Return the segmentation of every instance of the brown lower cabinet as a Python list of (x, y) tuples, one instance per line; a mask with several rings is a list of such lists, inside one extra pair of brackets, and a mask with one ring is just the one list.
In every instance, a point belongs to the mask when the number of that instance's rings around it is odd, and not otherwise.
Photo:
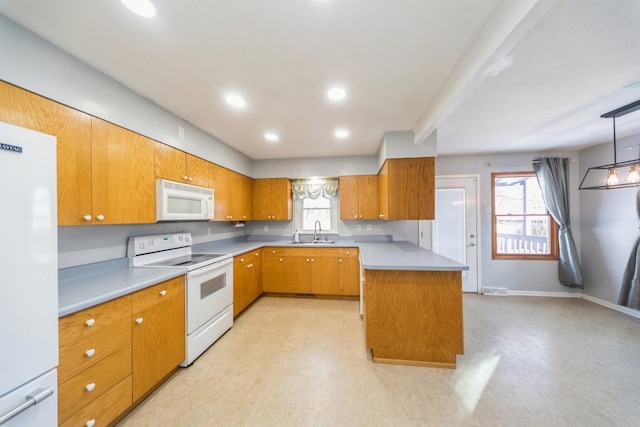
[(185, 357), (185, 320), (184, 277), (180, 276), (126, 296), (59, 318), (58, 419), (61, 426), (84, 425), (108, 425), (124, 413), (139, 399), (145, 395), (174, 370)]
[(233, 280), (234, 284), (233, 292), (234, 296), (233, 300), (234, 306), (233, 315), (235, 317), (243, 311), (261, 295), (262, 291), (262, 249), (247, 252), (234, 257), (234, 276)]
[(265, 292), (277, 293), (353, 296), (359, 296), (359, 261), (357, 248), (294, 248), (268, 247), (264, 249), (265, 259), (263, 288)]

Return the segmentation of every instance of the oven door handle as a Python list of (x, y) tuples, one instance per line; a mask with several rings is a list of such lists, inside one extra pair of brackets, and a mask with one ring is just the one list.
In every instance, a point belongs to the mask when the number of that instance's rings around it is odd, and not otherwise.
[(224, 261), (220, 262), (194, 270), (188, 273), (188, 278), (196, 278), (200, 276), (204, 275), (216, 270), (223, 268), (231, 263), (231, 259)]

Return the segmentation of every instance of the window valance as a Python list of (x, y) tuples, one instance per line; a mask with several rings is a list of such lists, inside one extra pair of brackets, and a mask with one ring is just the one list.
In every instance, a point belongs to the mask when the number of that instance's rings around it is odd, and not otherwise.
[(307, 198), (312, 199), (324, 198), (329, 199), (335, 198), (337, 196), (339, 188), (339, 178), (323, 178), (321, 179), (300, 179), (292, 180), (292, 187), (294, 198), (302, 200)]

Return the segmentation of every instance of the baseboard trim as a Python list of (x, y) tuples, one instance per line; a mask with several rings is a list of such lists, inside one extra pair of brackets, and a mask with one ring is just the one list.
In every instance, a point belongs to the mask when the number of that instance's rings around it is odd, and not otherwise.
[(628, 315), (636, 318), (640, 318), (640, 311), (606, 301), (592, 296), (582, 294), (582, 298), (592, 302), (603, 306), (608, 308)]
[(518, 296), (526, 296), (549, 297), (574, 298), (581, 298), (581, 292), (557, 292), (535, 291), (527, 291), (509, 290), (508, 293), (509, 295)]

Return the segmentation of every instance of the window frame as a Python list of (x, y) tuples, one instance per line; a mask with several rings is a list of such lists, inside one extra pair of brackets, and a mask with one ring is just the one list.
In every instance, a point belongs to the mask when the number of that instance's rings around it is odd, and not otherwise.
[[(294, 229), (303, 234), (313, 233), (313, 230), (303, 230), (302, 226), (303, 222), (303, 200), (294, 197), (293, 205), (294, 211)], [(338, 221), (339, 199), (340, 198), (337, 197), (329, 199), (331, 204), (331, 220), (333, 227), (329, 230), (322, 229), (318, 234), (320, 235), (325, 234), (339, 234), (338, 229)]]
[(496, 215), (496, 200), (495, 196), (496, 184), (496, 179), (503, 178), (525, 178), (536, 177), (535, 172), (531, 171), (520, 171), (518, 172), (495, 172), (491, 173), (491, 205), (492, 227), (491, 233), (492, 235), (492, 259), (497, 260), (559, 260), (558, 236), (559, 226), (545, 207), (546, 214), (519, 214), (513, 216), (530, 217), (548, 217), (549, 221), (549, 242), (550, 254), (503, 254), (497, 252), (497, 218), (506, 215)]

